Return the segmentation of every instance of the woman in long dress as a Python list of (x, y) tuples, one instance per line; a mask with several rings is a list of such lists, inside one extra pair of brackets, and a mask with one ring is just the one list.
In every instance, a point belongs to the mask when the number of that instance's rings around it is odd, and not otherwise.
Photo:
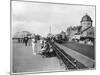
[(33, 55), (36, 55), (36, 48), (35, 45), (36, 47), (36, 42), (34, 38), (32, 40), (32, 49)]

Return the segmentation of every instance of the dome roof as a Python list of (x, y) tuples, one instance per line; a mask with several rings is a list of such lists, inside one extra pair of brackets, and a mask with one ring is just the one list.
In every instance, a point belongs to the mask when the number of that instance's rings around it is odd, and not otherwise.
[(91, 21), (92, 23), (92, 21), (91, 17), (86, 14), (86, 15), (82, 17), (81, 22), (86, 21)]

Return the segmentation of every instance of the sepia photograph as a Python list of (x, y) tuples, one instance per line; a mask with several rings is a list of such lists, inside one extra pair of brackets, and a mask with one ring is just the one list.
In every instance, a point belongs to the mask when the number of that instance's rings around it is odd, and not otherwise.
[(95, 46), (96, 42), (96, 6), (94, 5), (71, 4), (63, 3), (56, 3), (44, 2), (17, 0), (11, 0), (11, 26), (11, 74), (20, 74), (31, 73), (58, 72), (69, 71), (94, 70), (96, 67), (96, 50)]

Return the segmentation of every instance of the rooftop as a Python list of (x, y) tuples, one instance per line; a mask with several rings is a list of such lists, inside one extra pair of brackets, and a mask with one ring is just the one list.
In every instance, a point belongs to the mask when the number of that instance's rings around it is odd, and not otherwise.
[(87, 14), (86, 15), (82, 17), (81, 22), (85, 21), (89, 21), (92, 22), (92, 21), (91, 17)]

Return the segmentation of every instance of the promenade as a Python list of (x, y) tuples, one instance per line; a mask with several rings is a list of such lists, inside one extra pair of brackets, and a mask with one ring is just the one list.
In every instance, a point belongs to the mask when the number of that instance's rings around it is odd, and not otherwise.
[(14, 42), (13, 45), (13, 57), (12, 64), (13, 62), (12, 66), (13, 70), (14, 73), (29, 72), (35, 72), (33, 73), (38, 72), (46, 72), (50, 71), (48, 72), (53, 71), (65, 71), (64, 66), (62, 66), (59, 64), (59, 60), (55, 57), (47, 58), (42, 58), (42, 56), (38, 55), (36, 55), (36, 56), (32, 54), (32, 47), (30, 46), (25, 46), (24, 44), (20, 43), (18, 43)]

